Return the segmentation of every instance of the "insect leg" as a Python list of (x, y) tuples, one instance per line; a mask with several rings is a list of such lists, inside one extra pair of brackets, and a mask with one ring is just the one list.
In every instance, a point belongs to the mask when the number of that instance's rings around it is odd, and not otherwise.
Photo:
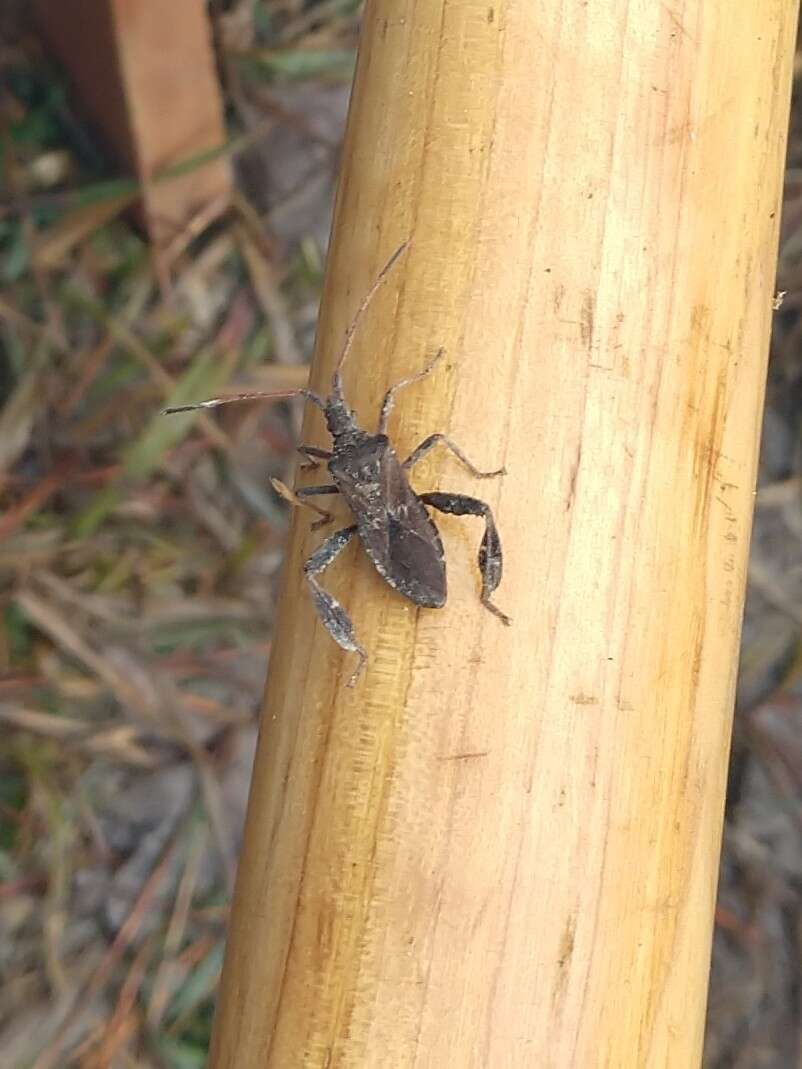
[(322, 589), (315, 577), (330, 565), (357, 532), (357, 526), (353, 525), (336, 532), (314, 552), (304, 565), (304, 573), (310, 585), (315, 609), (324, 626), (334, 640), (345, 650), (357, 653), (360, 659), (357, 667), (348, 682), (349, 687), (354, 686), (367, 660), (367, 654), (355, 637), (352, 622), (342, 606), (332, 595)]
[(341, 492), (336, 485), (330, 484), (315, 486), (298, 488), (295, 493), (300, 497), (306, 497), (337, 494)]
[(488, 505), (477, 499), (459, 494), (432, 492), (418, 495), (420, 500), (442, 512), (457, 515), (479, 515), (485, 519), (485, 532), (480, 546), (478, 558), (482, 581), (481, 602), (508, 626), (511, 622), (510, 618), (490, 602), (490, 596), (499, 585), (502, 575), (502, 553), (501, 544), (492, 514)]
[(330, 460), (333, 454), (329, 451), (306, 445), (301, 445), (297, 447), (297, 451), (306, 458), (306, 462), (300, 465), (301, 470), (315, 470), (320, 466), (319, 459)]
[(278, 479), (272, 478), (271, 482), (276, 492), (285, 500), (292, 505), (310, 508), (317, 513), (321, 518), (311, 525), (313, 531), (331, 522), (332, 517), (331, 513), (306, 500), (304, 498), (321, 495), (336, 494), (340, 492), (337, 487), (333, 485), (306, 487), (293, 491)]
[(449, 438), (442, 434), (436, 432), (425, 439), (402, 464), (403, 469), (408, 470), (428, 453), (436, 444), (441, 443), (451, 450), (467, 469), (477, 478), (488, 478), (500, 476), (506, 474), (506, 469), (502, 468), (491, 472), (483, 472), (477, 469), (459, 448)]
[(388, 390), (384, 398), (380, 414), (378, 429), (379, 434), (385, 433), (388, 419), (394, 403), (394, 396), (397, 391), (408, 385), (414, 383), (429, 375), (446, 352), (442, 346), (434, 357), (424, 369), (412, 376), (401, 380)]

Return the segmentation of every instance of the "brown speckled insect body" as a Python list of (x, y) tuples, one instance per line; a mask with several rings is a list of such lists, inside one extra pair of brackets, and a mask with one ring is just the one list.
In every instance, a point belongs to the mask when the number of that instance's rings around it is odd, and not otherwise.
[(341, 494), (352, 512), (355, 523), (331, 535), (306, 561), (304, 568), (317, 614), (329, 633), (342, 648), (357, 653), (360, 661), (348, 684), (353, 687), (367, 660), (367, 653), (355, 636), (352, 621), (339, 601), (322, 588), (317, 578), (335, 559), (356, 534), (379, 574), (398, 592), (420, 607), (437, 608), (444, 606), (447, 595), (446, 568), (442, 540), (426, 506), (454, 515), (476, 515), (485, 518), (485, 531), (479, 551), (479, 565), (482, 579), (481, 602), (507, 625), (511, 621), (489, 600), (502, 578), (502, 549), (490, 508), (477, 498), (448, 493), (416, 493), (409, 484), (407, 472), (438, 443), (447, 446), (476, 478), (489, 478), (504, 474), (504, 469), (481, 473), (445, 435), (435, 433), (428, 437), (401, 463), (385, 434), (396, 391), (429, 375), (443, 355), (442, 348), (425, 369), (389, 388), (382, 405), (377, 432), (373, 435), (360, 428), (344, 397), (341, 374), (358, 322), (392, 266), (407, 246), (403, 244), (386, 264), (362, 302), (346, 334), (345, 343), (333, 375), (330, 395), (326, 399), (307, 389), (268, 394), (251, 393), (166, 410), (172, 412), (261, 397), (302, 395), (322, 410), (333, 441), (331, 452), (302, 444), (298, 449), (308, 460), (306, 467), (315, 468), (325, 459), (333, 483), (290, 490), (276, 479), (272, 485), (291, 503), (312, 508), (321, 517), (312, 527), (317, 528), (331, 521), (331, 516), (307, 499), (318, 496)]

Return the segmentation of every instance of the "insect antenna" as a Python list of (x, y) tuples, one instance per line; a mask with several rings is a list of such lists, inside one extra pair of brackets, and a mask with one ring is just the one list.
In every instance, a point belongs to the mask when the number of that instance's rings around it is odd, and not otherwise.
[[(260, 399), (284, 399), (296, 396), (303, 396), (325, 412), (327, 403), (319, 395), (308, 389), (303, 388), (286, 391), (250, 392), (227, 397), (221, 397), (169, 407), (162, 410), (163, 414), (172, 414), (217, 407), (222, 405)], [(408, 246), (409, 242), (405, 241), (396, 250), (379, 273), (368, 293), (364, 296), (354, 317), (346, 332), (344, 344), (332, 377), (332, 388), (334, 396), (342, 400), (341, 370), (351, 348), (354, 335), (360, 319), (393, 266)]]
[(208, 408), (213, 408), (227, 404), (260, 399), (285, 399), (297, 396), (303, 396), (325, 412), (325, 403), (321, 397), (312, 391), (305, 388), (276, 391), (261, 391), (244, 393), (227, 397), (220, 397), (192, 403), (168, 407), (162, 410), (162, 414), (172, 414)]
[(396, 250), (379, 273), (370, 289), (363, 298), (351, 323), (346, 332), (344, 344), (336, 365), (332, 378), (332, 391), (335, 396), (342, 397), (342, 388), (341, 371), (344, 363), (351, 349), (353, 338), (359, 322), (363, 314), (367, 309), (373, 298), (394, 265), (399, 258), (407, 249), (409, 242), (405, 240)]

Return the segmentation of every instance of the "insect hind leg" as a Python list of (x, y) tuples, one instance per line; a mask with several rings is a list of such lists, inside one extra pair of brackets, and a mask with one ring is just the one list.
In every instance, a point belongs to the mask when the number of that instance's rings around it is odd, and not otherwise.
[(510, 625), (511, 619), (490, 601), (490, 597), (500, 583), (502, 576), (502, 548), (490, 507), (480, 500), (465, 495), (439, 492), (419, 494), (420, 501), (442, 512), (457, 515), (473, 515), (482, 516), (485, 521), (485, 531), (479, 550), (478, 558), (482, 581), (481, 601), (485, 607), (495, 615), (506, 625)]
[(367, 661), (367, 653), (355, 637), (352, 621), (339, 601), (321, 587), (316, 577), (328, 567), (342, 551), (357, 532), (357, 526), (353, 525), (335, 533), (312, 554), (304, 565), (304, 574), (310, 586), (314, 607), (322, 623), (331, 636), (344, 650), (357, 653), (359, 662), (347, 685), (353, 688)]

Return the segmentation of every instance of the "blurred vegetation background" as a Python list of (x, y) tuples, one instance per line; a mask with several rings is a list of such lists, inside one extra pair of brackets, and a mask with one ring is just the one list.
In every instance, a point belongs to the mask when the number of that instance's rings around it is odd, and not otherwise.
[[(243, 406), (168, 420), (158, 414), (163, 405), (210, 395), (235, 382), (242, 388), (269, 389), (302, 385), (311, 350), (361, 6), (356, 0), (228, 0), (210, 5), (236, 186), (233, 208), (178, 254), (167, 281), (146, 241), (126, 217), (137, 183), (121, 175), (79, 113), (64, 77), (46, 54), (20, 3), (0, 6), (0, 789), (0, 1068), (5, 1069), (196, 1069), (204, 1064), (266, 664), (287, 516), (268, 481), (291, 470), (299, 411), (288, 405)], [(776, 314), (725, 833), (705, 1060), (707, 1069), (787, 1069), (802, 1066), (800, 958), (802, 954), (802, 477), (802, 108), (797, 100), (792, 116), (778, 285), (786, 293)]]

